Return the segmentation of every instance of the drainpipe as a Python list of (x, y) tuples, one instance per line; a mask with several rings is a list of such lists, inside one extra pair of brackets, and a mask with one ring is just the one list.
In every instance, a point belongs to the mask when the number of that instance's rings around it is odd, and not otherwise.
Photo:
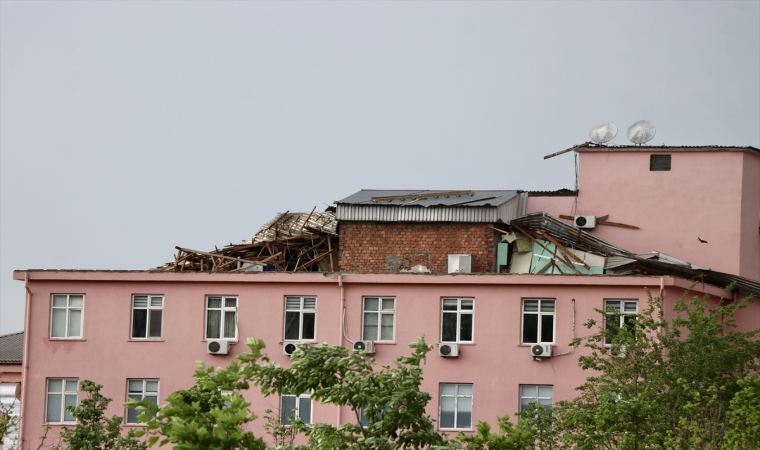
[(23, 448), (23, 444), (25, 440), (24, 433), (23, 435), (25, 422), (24, 415), (26, 402), (24, 393), (27, 387), (27, 378), (29, 363), (28, 354), (29, 350), (31, 305), (32, 293), (28, 286), (29, 278), (29, 273), (25, 271), (25, 288), (26, 292), (25, 311), (24, 341), (23, 345), (22, 365), (22, 377), (21, 396), (22, 398), (19, 413), (19, 449)]
[[(339, 334), (338, 345), (342, 345), (343, 343), (345, 303), (344, 288), (342, 281), (342, 274), (338, 273), (338, 281), (340, 289), (340, 299), (339, 320), (340, 324), (338, 328), (339, 328)], [(341, 415), (342, 409), (340, 405), (337, 405), (336, 427), (339, 427), (341, 424)]]

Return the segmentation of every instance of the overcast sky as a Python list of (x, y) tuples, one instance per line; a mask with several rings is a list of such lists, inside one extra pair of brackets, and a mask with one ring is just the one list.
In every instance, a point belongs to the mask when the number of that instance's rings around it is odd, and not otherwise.
[(320, 210), (360, 189), (505, 189), (550, 190), (574, 186), (572, 154), (545, 161), (541, 157), (587, 140), (590, 128), (607, 121), (621, 129), (616, 144), (627, 144), (624, 131), (633, 122), (646, 118), (658, 127), (652, 145), (760, 145), (760, 1), (653, 2), (188, 2), (0, 1), (0, 334), (23, 330), (24, 283), (12, 280), (13, 269), (148, 269), (172, 260), (175, 245), (204, 250), (248, 238), (277, 212)]

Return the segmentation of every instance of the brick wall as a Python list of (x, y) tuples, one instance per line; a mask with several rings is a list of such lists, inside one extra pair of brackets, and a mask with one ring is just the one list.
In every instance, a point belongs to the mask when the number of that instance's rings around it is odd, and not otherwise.
[(496, 241), (497, 232), (483, 224), (449, 223), (383, 223), (361, 222), (341, 222), (339, 226), (340, 244), (339, 266), (341, 271), (364, 273), (394, 273), (406, 271), (417, 265), (426, 266), (432, 273), (448, 273), (448, 254), (472, 254), (473, 272), (493, 272), (494, 248)]

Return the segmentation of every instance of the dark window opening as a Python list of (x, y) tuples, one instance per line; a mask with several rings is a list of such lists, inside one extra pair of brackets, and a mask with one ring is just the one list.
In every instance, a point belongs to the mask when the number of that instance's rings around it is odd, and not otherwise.
[(650, 155), (650, 171), (671, 171), (671, 155)]

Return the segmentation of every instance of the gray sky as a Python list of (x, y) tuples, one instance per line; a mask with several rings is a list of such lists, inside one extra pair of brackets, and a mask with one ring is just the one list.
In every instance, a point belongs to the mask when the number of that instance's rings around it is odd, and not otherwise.
[(0, 335), (23, 329), (24, 283), (12, 280), (13, 269), (147, 269), (172, 260), (175, 245), (205, 250), (247, 238), (278, 212), (319, 209), (360, 189), (508, 189), (549, 190), (574, 186), (573, 163), (570, 154), (545, 161), (541, 157), (587, 140), (589, 129), (603, 122), (614, 122), (620, 130), (616, 143), (626, 144), (625, 129), (636, 120), (648, 119), (658, 127), (652, 145), (760, 145), (760, 2), (302, 2), (35, 2), (0, 1)]

